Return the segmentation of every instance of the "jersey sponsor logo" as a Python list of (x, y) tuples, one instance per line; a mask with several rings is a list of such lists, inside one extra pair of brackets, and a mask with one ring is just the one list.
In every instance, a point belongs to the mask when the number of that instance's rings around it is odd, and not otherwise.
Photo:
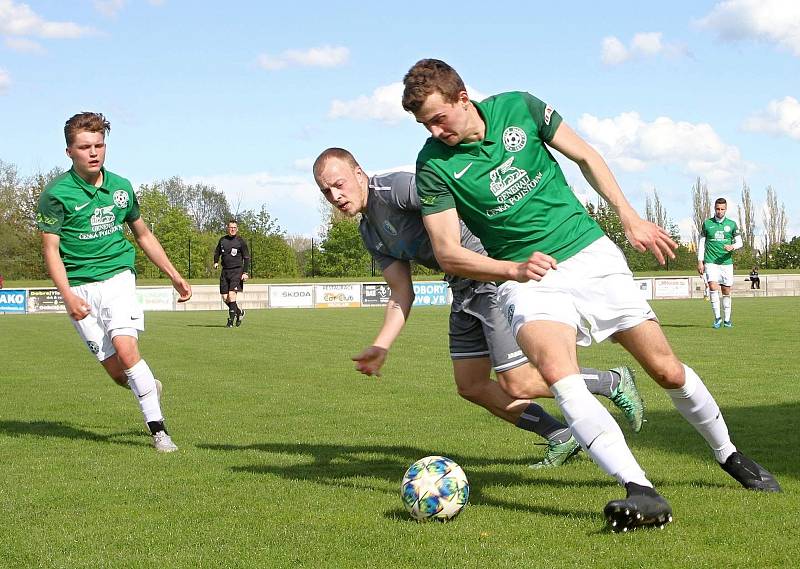
[(76, 205), (74, 209), (76, 212), (81, 210), (90, 204), (92, 202), (87, 202), (81, 205)]
[(471, 162), (465, 166), (462, 170), (458, 172), (454, 172), (453, 176), (454, 176), (455, 179), (460, 179), (469, 169), (473, 164), (473, 162)]
[(513, 166), (514, 157), (512, 156), (497, 168), (490, 172), (490, 190), (497, 199), (499, 205), (486, 211), (486, 216), (491, 217), (509, 209), (521, 199), (537, 187), (543, 176), (541, 171), (537, 172), (534, 178), (531, 178), (526, 170)]
[(129, 198), (128, 193), (124, 190), (117, 190), (113, 195), (113, 199), (115, 204), (121, 209), (127, 208), (129, 202)]
[(544, 121), (545, 125), (549, 126), (550, 125), (552, 113), (554, 112), (554, 108), (547, 104), (544, 113)]
[(398, 234), (397, 229), (391, 224), (389, 220), (385, 220), (383, 223), (383, 227), (386, 232), (393, 236), (397, 236)]
[(115, 216), (112, 211), (115, 205), (96, 207), (90, 221), (93, 231), (90, 233), (83, 233), (79, 235), (79, 239), (84, 240), (89, 240), (110, 235), (118, 231), (122, 231), (122, 225), (117, 223)]
[(231, 248), (230, 255), (235, 257), (238, 253), (238, 249), (236, 248)]
[(503, 133), (502, 138), (505, 149), (509, 152), (517, 152), (521, 150), (525, 147), (527, 140), (527, 135), (520, 127), (514, 126), (509, 126)]
[(726, 239), (725, 232), (726, 231), (722, 231), (718, 230), (719, 231), (715, 231), (714, 238), (714, 240), (721, 241)]

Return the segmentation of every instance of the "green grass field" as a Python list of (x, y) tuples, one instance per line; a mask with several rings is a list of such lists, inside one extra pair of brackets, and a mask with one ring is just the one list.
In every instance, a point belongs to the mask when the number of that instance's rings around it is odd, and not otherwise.
[[(623, 428), (635, 455), (674, 508), (676, 521), (665, 529), (614, 535), (604, 530), (601, 508), (623, 491), (584, 456), (557, 470), (535, 471), (525, 466), (543, 453), (535, 436), (504, 423), (456, 396), (447, 352), (447, 308), (417, 309), (390, 356), (383, 378), (366, 378), (353, 371), (350, 357), (371, 341), (383, 314), (381, 309), (249, 311), (242, 329), (224, 329), (224, 312), (149, 313), (141, 351), (165, 387), (163, 407), (179, 452), (162, 456), (152, 450), (132, 394), (112, 384), (79, 341), (65, 315), (1, 316), (0, 411), (0, 568), (199, 567), (484, 567), (791, 567), (800, 553), (800, 391), (798, 387), (800, 298), (735, 299), (733, 330), (711, 330), (710, 306), (701, 300), (653, 302), (676, 352), (702, 376), (723, 409), (735, 443), (778, 476), (785, 493), (769, 496), (743, 490), (716, 465), (703, 440), (682, 420), (663, 393), (637, 368), (650, 419), (638, 436)], [(448, 455), (462, 465), (471, 481), (471, 502), (459, 518), (447, 524), (412, 522), (403, 509), (397, 488), (408, 464), (430, 453)], [(606, 343), (581, 351), (582, 364), (603, 368), (633, 361), (617, 346)]]

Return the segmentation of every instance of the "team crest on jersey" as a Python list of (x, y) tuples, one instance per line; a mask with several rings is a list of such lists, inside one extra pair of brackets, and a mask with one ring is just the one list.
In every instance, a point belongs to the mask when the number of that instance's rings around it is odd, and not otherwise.
[(521, 150), (525, 147), (527, 140), (527, 136), (523, 130), (516, 126), (511, 126), (506, 128), (502, 136), (504, 147), (509, 152), (517, 152)]
[(399, 234), (398, 233), (395, 227), (391, 224), (389, 220), (385, 220), (383, 224), (383, 229), (384, 227), (385, 231), (393, 236), (397, 236)]
[(127, 208), (129, 201), (129, 197), (128, 193), (124, 190), (117, 190), (113, 195), (113, 200), (116, 205), (121, 209)]
[(238, 252), (238, 249), (236, 248), (231, 248), (230, 254), (232, 255), (230, 256), (236, 256)]

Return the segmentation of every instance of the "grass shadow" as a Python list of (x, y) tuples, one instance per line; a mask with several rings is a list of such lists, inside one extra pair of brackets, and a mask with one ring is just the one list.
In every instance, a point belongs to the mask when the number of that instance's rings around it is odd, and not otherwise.
[(7, 421), (0, 421), (0, 435), (5, 435), (11, 437), (23, 437), (30, 436), (46, 438), (61, 438), (122, 445), (137, 446), (150, 446), (150, 441), (144, 442), (124, 440), (124, 438), (133, 436), (140, 437), (144, 433), (140, 430), (130, 430), (104, 435), (80, 428), (63, 422), (43, 421)]

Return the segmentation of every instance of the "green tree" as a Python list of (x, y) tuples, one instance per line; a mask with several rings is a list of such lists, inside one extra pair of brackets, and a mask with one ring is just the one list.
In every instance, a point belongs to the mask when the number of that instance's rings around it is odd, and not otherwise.
[(800, 236), (796, 236), (789, 241), (781, 244), (774, 249), (772, 257), (772, 263), (774, 268), (783, 269), (800, 269)]
[[(184, 275), (189, 276), (190, 246), (193, 235), (191, 218), (179, 207), (170, 205), (166, 195), (155, 187), (142, 186), (137, 196), (139, 202), (142, 219), (158, 239), (175, 268)], [(137, 249), (136, 267), (138, 275), (144, 278), (161, 278), (165, 276), (156, 268), (136, 245)], [(129, 239), (133, 240), (129, 233)]]
[(357, 222), (350, 219), (332, 220), (320, 249), (318, 267), (318, 274), (325, 276), (348, 276), (352, 277), (369, 276), (371, 272), (371, 258), (364, 246), (361, 239)]

